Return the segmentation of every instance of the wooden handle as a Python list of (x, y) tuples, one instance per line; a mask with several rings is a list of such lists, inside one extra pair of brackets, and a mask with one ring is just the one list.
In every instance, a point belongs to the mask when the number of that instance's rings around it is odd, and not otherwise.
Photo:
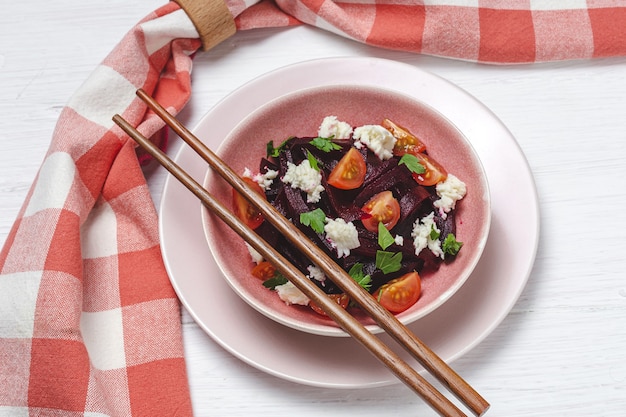
[(224, 0), (174, 0), (187, 14), (198, 32), (202, 43), (202, 49), (205, 51), (210, 49), (224, 40), (236, 33), (236, 28), (234, 19)]

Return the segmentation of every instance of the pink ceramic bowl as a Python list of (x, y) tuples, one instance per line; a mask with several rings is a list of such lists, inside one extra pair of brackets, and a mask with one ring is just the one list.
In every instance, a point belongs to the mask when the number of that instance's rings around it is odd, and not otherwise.
[[(408, 324), (431, 312), (451, 297), (470, 276), (484, 249), (489, 231), (491, 215), (489, 190), (485, 173), (475, 151), (462, 133), (443, 116), (426, 105), (395, 92), (364, 86), (328, 86), (298, 91), (281, 97), (268, 103), (248, 116), (225, 139), (217, 152), (227, 164), (240, 174), (246, 167), (257, 173), (260, 159), (265, 156), (266, 145), (271, 139), (277, 145), (290, 136), (315, 136), (323, 118), (332, 114), (354, 126), (379, 123), (386, 117), (410, 130), (427, 145), (429, 153), (450, 172), (467, 184), (467, 195), (456, 205), (457, 239), (465, 244), (453, 262), (442, 264), (438, 272), (422, 275), (422, 294), (417, 303), (397, 316), (402, 323)], [(347, 336), (333, 321), (317, 314), (307, 307), (285, 305), (275, 293), (262, 286), (260, 280), (251, 276), (250, 272), (254, 265), (243, 240), (203, 207), (203, 223), (207, 240), (216, 262), (232, 289), (251, 306), (266, 316), (289, 327), (310, 333), (329, 336)], [(209, 169), (205, 181), (205, 187), (228, 207), (232, 207), (230, 186)], [(357, 309), (349, 309), (373, 333), (382, 331), (372, 320)]]

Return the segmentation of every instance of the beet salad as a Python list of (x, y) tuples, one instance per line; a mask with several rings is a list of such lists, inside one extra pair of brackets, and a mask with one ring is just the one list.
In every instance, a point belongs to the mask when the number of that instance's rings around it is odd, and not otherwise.
[[(441, 262), (452, 262), (463, 245), (456, 238), (455, 207), (466, 194), (466, 185), (429, 155), (427, 145), (405, 128), (388, 119), (376, 124), (355, 127), (329, 115), (322, 121), (316, 136), (288, 138), (280, 143), (267, 143), (267, 153), (254, 170), (247, 168), (243, 174), (244, 179), (329, 255), (362, 286), (375, 296), (383, 306), (393, 313), (402, 312), (417, 302), (420, 296), (422, 275), (437, 270)], [(340, 304), (347, 308), (351, 301), (319, 268), (303, 256), (238, 193), (232, 192), (235, 213), (315, 283)], [(271, 265), (249, 246), (254, 265), (250, 275), (288, 304), (308, 306), (320, 314), (325, 314)], [(436, 274), (429, 274), (428, 279), (436, 279)]]

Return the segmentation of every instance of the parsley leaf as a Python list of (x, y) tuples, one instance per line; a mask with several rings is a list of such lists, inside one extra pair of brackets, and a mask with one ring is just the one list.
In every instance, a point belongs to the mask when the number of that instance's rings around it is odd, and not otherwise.
[(435, 228), (434, 223), (431, 227), (430, 235), (430, 239), (434, 241), (435, 240), (437, 240), (440, 236), (440, 232), (438, 232)]
[(362, 287), (366, 290), (369, 291), (371, 287), (371, 278), (369, 274), (363, 274), (363, 265), (360, 263), (355, 263), (348, 272), (351, 277)]
[(300, 223), (306, 226), (310, 226), (315, 232), (320, 233), (324, 233), (324, 228), (326, 216), (322, 209), (316, 208), (315, 210), (307, 212), (300, 213)]
[(307, 160), (308, 160), (311, 167), (317, 171), (321, 170), (320, 169), (318, 160), (313, 156), (311, 152), (307, 150)]
[(288, 282), (287, 278), (278, 272), (276, 272), (273, 277), (263, 282), (263, 286), (271, 290), (275, 290), (275, 287), (286, 284)]
[(457, 255), (463, 244), (463, 242), (457, 241), (453, 233), (449, 233), (444, 240), (442, 247), (444, 253), (454, 256)]
[(386, 274), (398, 271), (401, 267), (402, 255), (401, 251), (397, 253), (391, 252), (378, 250), (376, 254), (376, 267), (380, 269), (385, 274)]
[(387, 229), (382, 222), (378, 222), (378, 243), (383, 250), (385, 250), (395, 242), (395, 240), (391, 234)]
[(417, 157), (411, 154), (407, 153), (399, 159), (398, 165), (402, 165), (402, 164), (406, 165), (410, 172), (417, 174), (421, 174), (425, 173), (425, 169), (423, 165), (419, 161)]
[(333, 142), (332, 143), (332, 138), (328, 138), (316, 137), (309, 142), (318, 149), (324, 152), (329, 152), (333, 150), (340, 150), (341, 146)]
[(274, 147), (273, 141), (269, 141), (266, 145), (266, 153), (267, 157), (278, 157), (281, 152), (286, 148), (287, 144), (287, 142), (292, 138), (290, 137), (281, 143), (278, 147)]

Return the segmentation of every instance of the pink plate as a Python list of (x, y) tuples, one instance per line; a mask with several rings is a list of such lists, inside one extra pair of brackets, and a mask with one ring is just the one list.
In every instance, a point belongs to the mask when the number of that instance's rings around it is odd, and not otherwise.
[[(513, 308), (525, 286), (535, 259), (539, 233), (539, 214), (537, 193), (528, 163), (511, 133), (488, 108), (460, 88), (441, 78), (411, 65), (385, 59), (352, 57), (308, 61), (276, 70), (250, 82), (232, 93), (206, 114), (193, 131), (215, 150), (242, 119), (270, 101), (297, 90), (334, 85), (354, 85), (373, 86), (395, 91), (426, 103), (453, 123), (468, 139), (478, 154), (489, 180), (492, 214), (489, 237), (482, 256), (470, 278), (448, 301), (434, 311), (409, 325), (410, 329), (446, 362), (451, 363), (480, 343), (497, 327)], [(386, 367), (372, 360), (371, 354), (352, 338), (324, 337), (291, 329), (260, 314), (237, 296), (224, 279), (210, 252), (204, 235), (200, 202), (171, 175), (165, 183), (159, 209), (159, 225), (163, 258), (173, 286), (185, 308), (204, 331), (224, 349), (251, 366), (283, 379), (307, 385), (331, 388), (368, 388), (399, 383)], [(206, 164), (189, 147), (183, 146), (174, 159), (198, 180), (206, 174)], [(407, 354), (401, 356), (419, 369), (418, 364)], [(390, 337), (381, 333), (380, 338), (386, 343), (393, 343)]]
[[(426, 144), (430, 155), (465, 183), (469, 192), (457, 206), (457, 239), (465, 244), (454, 261), (442, 265), (437, 272), (422, 276), (422, 294), (417, 303), (397, 317), (406, 325), (433, 311), (448, 299), (465, 283), (481, 256), (487, 239), (490, 222), (490, 201), (486, 176), (475, 151), (459, 130), (440, 114), (421, 102), (398, 93), (368, 86), (326, 86), (296, 91), (271, 101), (250, 114), (225, 138), (217, 153), (236, 173), (243, 173), (245, 168), (258, 172), (261, 158), (265, 157), (267, 143), (272, 140), (277, 145), (291, 136), (305, 137), (315, 136), (324, 116), (333, 115), (355, 127), (368, 124), (379, 124), (386, 117), (407, 128)], [(243, 240), (217, 217), (204, 210), (203, 215), (206, 237), (217, 264), (235, 292), (254, 308), (266, 316), (292, 328), (311, 333), (329, 336), (348, 336), (333, 321), (323, 317), (306, 307), (286, 305), (276, 294), (262, 286), (260, 281), (249, 273), (254, 265)], [(209, 169), (205, 181), (206, 189), (227, 207), (231, 208), (232, 188), (215, 173)], [(374, 334), (382, 331), (373, 321), (358, 309), (350, 309)]]

